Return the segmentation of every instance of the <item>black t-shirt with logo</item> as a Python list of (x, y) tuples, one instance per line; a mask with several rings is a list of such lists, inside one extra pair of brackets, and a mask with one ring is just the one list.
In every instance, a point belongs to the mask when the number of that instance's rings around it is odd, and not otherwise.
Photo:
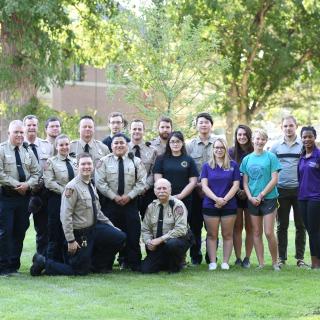
[(172, 186), (172, 195), (179, 194), (185, 187), (189, 182), (189, 177), (198, 177), (199, 175), (196, 165), (194, 161), (190, 156), (186, 155), (175, 156), (163, 154), (157, 158), (153, 169), (153, 173), (162, 174), (162, 177), (170, 181)]

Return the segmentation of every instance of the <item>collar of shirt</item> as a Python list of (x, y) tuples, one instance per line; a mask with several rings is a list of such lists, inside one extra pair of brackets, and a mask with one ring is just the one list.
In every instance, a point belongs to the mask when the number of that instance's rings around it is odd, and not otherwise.
[[(128, 153), (129, 152), (125, 153), (122, 157), (123, 160), (125, 160), (125, 158), (128, 158)], [(113, 156), (116, 161), (118, 161), (119, 157), (120, 156), (116, 156), (116, 155), (112, 153)]]
[[(291, 145), (291, 146), (296, 144), (300, 144), (301, 142), (301, 140), (297, 135), (294, 141)], [(287, 140), (286, 142), (284, 135), (281, 140), (280, 139), (281, 144), (287, 144)]]
[[(40, 146), (39, 139), (37, 136), (35, 140), (33, 143), (37, 148), (38, 147)], [(26, 143), (27, 141), (28, 145), (32, 144), (32, 142), (31, 142), (26, 139), (25, 140)]]
[[(16, 147), (16, 145), (11, 144), (10, 141), (8, 141), (8, 145), (10, 149), (10, 150), (14, 151)], [(19, 148), (19, 152), (23, 146), (21, 145), (17, 147)]]
[(320, 149), (319, 149), (315, 146), (310, 157), (306, 158), (306, 155), (305, 154), (302, 156), (303, 158), (308, 160), (312, 158), (320, 158)]
[(91, 149), (92, 148), (94, 143), (94, 139), (93, 139), (90, 141), (88, 143), (81, 139), (79, 141), (81, 146), (84, 148), (87, 143)]
[[(215, 140), (215, 137), (212, 135), (210, 135), (208, 140), (207, 140), (209, 144), (213, 144)], [(195, 140), (197, 144), (204, 144), (199, 135)]]
[(63, 156), (59, 154), (57, 154), (57, 158), (63, 161), (67, 159), (71, 160), (72, 159), (68, 156)]
[(131, 140), (131, 143), (130, 141), (128, 145), (130, 149), (132, 149), (137, 145), (141, 148), (140, 149), (145, 145), (145, 143), (142, 139), (141, 143), (138, 144), (134, 144)]

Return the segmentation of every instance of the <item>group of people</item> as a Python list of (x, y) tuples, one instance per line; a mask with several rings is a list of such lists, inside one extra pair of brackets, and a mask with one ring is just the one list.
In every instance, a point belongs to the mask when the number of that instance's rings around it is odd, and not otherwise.
[[(186, 252), (190, 249), (191, 265), (202, 264), (203, 257), (201, 248), (203, 223), (206, 230), (206, 259), (210, 271), (218, 267), (217, 253), (220, 224), (223, 247), (223, 257), (220, 268), (227, 271), (230, 267), (230, 257), (234, 247), (236, 257), (235, 264), (249, 269), (251, 252), (254, 246), (257, 256), (259, 269), (264, 267), (263, 232), (267, 239), (274, 270), (279, 271), (287, 259), (289, 212), (293, 208), (296, 231), (296, 258), (298, 267), (305, 267), (304, 256), (307, 229), (309, 237), (312, 268), (320, 268), (320, 217), (317, 211), (320, 206), (320, 152), (316, 145), (316, 132), (313, 127), (302, 127), (300, 139), (296, 134), (297, 124), (294, 117), (289, 116), (282, 119), (283, 138), (266, 151), (267, 135), (262, 129), (252, 132), (248, 126), (239, 125), (235, 131), (234, 146), (229, 148), (225, 140), (212, 135), (213, 120), (210, 114), (204, 112), (197, 115), (195, 122), (198, 135), (186, 144), (182, 132), (173, 130), (172, 119), (162, 116), (158, 122), (158, 136), (150, 142), (144, 140), (145, 126), (143, 120), (133, 120), (129, 126), (130, 137), (124, 134), (126, 121), (120, 112), (112, 112), (108, 118), (110, 133), (102, 142), (94, 138), (95, 126), (92, 116), (82, 116), (79, 125), (79, 139), (71, 142), (67, 135), (61, 133), (61, 124), (59, 118), (51, 117), (45, 123), (47, 139), (38, 138), (38, 118), (33, 115), (26, 116), (23, 121), (15, 120), (10, 123), (8, 131), (8, 141), (0, 143), (0, 275), (5, 276), (16, 274), (20, 267), (20, 260), (25, 234), (29, 226), (29, 218), (32, 213), (36, 235), (36, 250), (30, 270), (31, 276), (48, 275), (84, 275), (90, 273), (107, 273), (111, 271), (117, 254), (120, 268), (145, 273), (152, 273), (164, 270), (177, 273), (186, 265)], [(242, 233), (244, 226), (246, 231), (245, 246), (245, 255), (242, 260)], [(145, 244), (146, 256), (142, 261), (140, 240)], [(277, 238), (274, 232), (274, 225), (277, 220)]]

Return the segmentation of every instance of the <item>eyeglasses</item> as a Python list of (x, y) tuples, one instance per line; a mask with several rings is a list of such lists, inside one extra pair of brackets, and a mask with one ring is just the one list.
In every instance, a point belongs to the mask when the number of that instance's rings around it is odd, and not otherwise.
[(225, 150), (225, 147), (214, 147), (215, 150)]
[(123, 123), (122, 121), (111, 121), (110, 124), (113, 125), (119, 125)]
[(178, 140), (170, 140), (169, 143), (173, 145), (174, 144), (182, 144), (182, 141)]

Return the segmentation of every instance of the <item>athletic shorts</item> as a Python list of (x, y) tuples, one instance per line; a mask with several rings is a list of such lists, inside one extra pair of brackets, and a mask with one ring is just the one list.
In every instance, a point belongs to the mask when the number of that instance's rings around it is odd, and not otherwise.
[(254, 206), (249, 200), (248, 202), (248, 206), (249, 212), (251, 215), (258, 216), (264, 216), (273, 213), (279, 206), (277, 198), (272, 198), (274, 199), (265, 199), (261, 202), (259, 206)]
[(238, 214), (236, 209), (232, 209), (214, 208), (204, 208), (202, 209), (202, 213), (204, 216), (215, 217), (222, 217), (234, 215)]

